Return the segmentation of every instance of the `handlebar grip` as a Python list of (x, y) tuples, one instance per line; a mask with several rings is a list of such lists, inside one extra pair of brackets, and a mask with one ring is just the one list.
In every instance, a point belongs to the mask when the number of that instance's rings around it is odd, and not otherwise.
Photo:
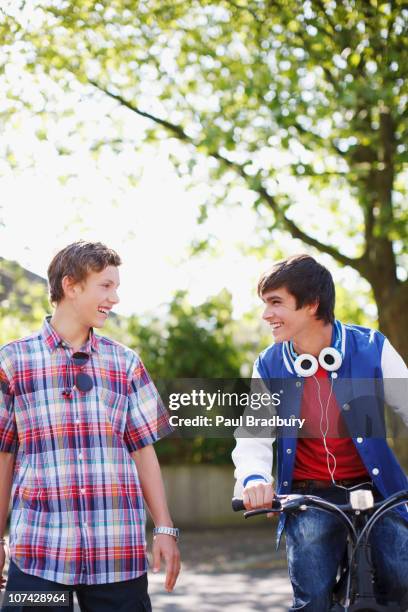
[(232, 501), (232, 508), (234, 512), (238, 512), (246, 509), (243, 503), (243, 500), (239, 498), (233, 498)]

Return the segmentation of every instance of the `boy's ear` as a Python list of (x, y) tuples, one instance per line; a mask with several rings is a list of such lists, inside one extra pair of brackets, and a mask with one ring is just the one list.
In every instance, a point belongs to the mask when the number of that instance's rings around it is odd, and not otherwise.
[(62, 287), (64, 292), (64, 296), (72, 299), (72, 298), (76, 297), (78, 289), (78, 284), (71, 276), (67, 275), (65, 276), (64, 276), (61, 282)]
[(316, 301), (310, 304), (309, 307), (310, 314), (314, 316), (316, 315), (319, 305), (319, 300), (316, 300)]

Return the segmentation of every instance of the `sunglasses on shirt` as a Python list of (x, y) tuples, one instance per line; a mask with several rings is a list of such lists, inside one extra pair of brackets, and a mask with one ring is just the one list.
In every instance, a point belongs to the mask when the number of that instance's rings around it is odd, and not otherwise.
[[(90, 391), (93, 387), (93, 381), (91, 377), (87, 374), (81, 371), (75, 374), (74, 379), (74, 385), (78, 390), (82, 392), (86, 392)], [(80, 368), (86, 365), (87, 362), (89, 361), (90, 355), (84, 352), (79, 351), (74, 353), (71, 357), (71, 361), (74, 367)], [(72, 386), (70, 389), (66, 383), (65, 388), (62, 394), (65, 398), (70, 399), (72, 398)], [(68, 373), (68, 366), (67, 371)]]

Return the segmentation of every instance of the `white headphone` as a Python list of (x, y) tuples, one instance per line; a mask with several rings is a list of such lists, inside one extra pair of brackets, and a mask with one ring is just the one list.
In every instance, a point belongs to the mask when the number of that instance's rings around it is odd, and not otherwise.
[(319, 365), (327, 371), (332, 372), (332, 377), (337, 378), (335, 372), (341, 367), (342, 361), (342, 356), (340, 352), (333, 347), (325, 347), (319, 354), (318, 359), (313, 355), (305, 353), (297, 357), (293, 364), (295, 371), (299, 376), (306, 377), (314, 376), (316, 374)]

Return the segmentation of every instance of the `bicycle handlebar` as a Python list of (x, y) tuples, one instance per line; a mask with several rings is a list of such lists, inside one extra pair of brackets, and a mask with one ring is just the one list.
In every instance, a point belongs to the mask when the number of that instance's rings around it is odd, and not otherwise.
[[(271, 507), (262, 508), (246, 511), (244, 517), (248, 518), (256, 515), (277, 512), (293, 512), (300, 509), (304, 510), (308, 507), (330, 509), (344, 515), (344, 513), (365, 512), (368, 510), (376, 510), (390, 506), (404, 499), (408, 500), (408, 490), (402, 490), (382, 501), (374, 503), (372, 507), (366, 510), (358, 510), (350, 504), (344, 504), (338, 505), (315, 496), (298, 494), (275, 496), (273, 501)], [(245, 507), (241, 498), (232, 498), (232, 508), (234, 512), (243, 511)]]

